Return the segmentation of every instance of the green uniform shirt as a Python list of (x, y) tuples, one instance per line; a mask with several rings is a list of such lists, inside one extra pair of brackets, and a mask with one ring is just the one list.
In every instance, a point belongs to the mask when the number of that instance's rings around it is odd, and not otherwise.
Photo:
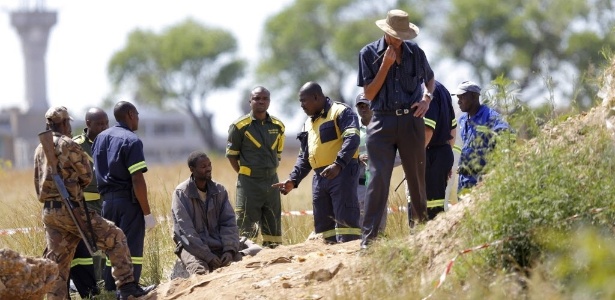
[[(91, 155), (92, 153), (92, 145), (93, 141), (90, 140), (87, 135), (87, 128), (85, 128), (83, 133), (73, 138), (76, 143), (79, 144), (87, 156), (90, 163), (90, 168), (91, 166), (93, 172), (93, 159)], [(88, 186), (84, 190), (84, 196), (88, 201), (101, 199), (98, 193), (96, 176), (93, 176), (92, 180)]]
[(284, 145), (284, 124), (278, 119), (268, 114), (265, 120), (259, 122), (251, 113), (243, 116), (230, 125), (229, 130), (228, 141), (226, 153), (226, 157), (239, 157), (240, 173), (248, 176), (252, 175), (259, 170), (270, 170), (278, 167)]

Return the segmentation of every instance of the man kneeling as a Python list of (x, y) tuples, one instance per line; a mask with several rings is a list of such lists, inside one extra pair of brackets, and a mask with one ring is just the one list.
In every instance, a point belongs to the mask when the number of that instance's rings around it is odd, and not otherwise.
[(187, 162), (192, 176), (177, 186), (172, 196), (172, 207), (174, 230), (173, 238), (177, 246), (175, 252), (179, 257), (189, 273), (202, 275), (207, 274), (218, 268), (229, 265), (232, 261), (240, 261), (243, 255), (240, 251), (240, 240), (234, 211), (228, 199), (228, 193), (222, 185), (212, 180), (212, 167), (211, 162), (206, 153), (198, 150), (189, 155)]

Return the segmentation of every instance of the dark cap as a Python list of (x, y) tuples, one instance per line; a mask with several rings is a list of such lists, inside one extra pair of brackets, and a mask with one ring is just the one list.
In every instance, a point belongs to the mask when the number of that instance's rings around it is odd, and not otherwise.
[(360, 103), (364, 103), (368, 105), (370, 104), (370, 102), (367, 98), (366, 100), (364, 93), (360, 93), (356, 98), (356, 102), (355, 105), (358, 105)]
[(46, 120), (47, 124), (57, 124), (61, 122), (66, 119), (73, 120), (68, 113), (67, 108), (63, 106), (56, 106), (48, 109), (45, 115)]
[(480, 86), (474, 82), (470, 81), (465, 81), (458, 85), (457, 89), (450, 95), (461, 95), (467, 92), (472, 92), (480, 94), (481, 90)]

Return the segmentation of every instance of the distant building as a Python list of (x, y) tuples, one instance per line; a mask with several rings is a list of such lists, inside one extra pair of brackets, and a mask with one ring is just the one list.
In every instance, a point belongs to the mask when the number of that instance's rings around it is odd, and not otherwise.
[[(151, 163), (167, 163), (171, 162), (184, 161), (192, 151), (204, 149), (204, 144), (201, 137), (191, 121), (186, 115), (178, 112), (165, 112), (161, 113), (157, 116), (144, 113), (140, 113), (139, 129), (136, 133), (143, 142), (146, 162)], [(116, 123), (113, 120), (110, 125)]]
[[(50, 30), (55, 25), (57, 18), (56, 12), (46, 10), (42, 1), (35, 1), (34, 6), (29, 5), (28, 1), (24, 1), (20, 9), (11, 13), (11, 23), (20, 37), (24, 59), (25, 72), (25, 100), (27, 107), (23, 110), (16, 108), (11, 108), (0, 111), (0, 160), (10, 161), (14, 168), (32, 168), (34, 151), (38, 144), (38, 133), (45, 130), (44, 114), (49, 107), (47, 99), (46, 80), (46, 68), (45, 57)], [(150, 163), (164, 163), (185, 160), (189, 153), (195, 150), (204, 148), (202, 140), (190, 119), (180, 113), (167, 112), (161, 113), (141, 113), (138, 134), (143, 141), (146, 160)], [(77, 112), (71, 112), (75, 120), (72, 124), (74, 135), (80, 134), (79, 130), (85, 127), (83, 116), (77, 115)], [(112, 113), (108, 112), (111, 125), (115, 124)]]

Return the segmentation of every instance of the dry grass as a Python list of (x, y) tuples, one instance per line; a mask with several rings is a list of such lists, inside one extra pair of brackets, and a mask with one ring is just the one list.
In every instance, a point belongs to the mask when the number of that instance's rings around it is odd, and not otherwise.
[[(142, 282), (147, 283), (158, 282), (165, 277), (175, 259), (173, 252), (174, 247), (171, 239), (172, 227), (170, 220), (171, 193), (177, 185), (189, 176), (189, 169), (184, 161), (175, 164), (165, 165), (151, 165), (145, 176), (148, 186), (148, 196), (153, 213), (162, 220), (157, 226), (146, 234), (144, 271)], [(0, 201), (0, 214), (5, 217), (0, 219), (0, 228), (35, 228), (31, 232), (8, 235), (0, 235), (0, 248), (10, 248), (27, 255), (40, 256), (45, 246), (44, 233), (41, 220), (41, 204), (36, 200), (33, 183), (33, 170), (9, 170), (0, 172), (0, 188), (3, 192)], [(283, 218), (283, 232), (284, 244), (294, 244), (304, 241), (314, 228), (312, 216), (288, 216)], [(282, 197), (282, 211), (312, 210), (311, 192), (312, 173), (301, 184), (288, 195)], [(213, 179), (228, 188), (230, 203), (235, 204), (236, 173), (231, 169), (226, 158), (212, 155)], [(395, 213), (389, 216), (387, 235), (396, 236), (407, 234), (408, 230), (406, 213)], [(391, 183), (391, 194), (389, 202), (391, 206), (407, 206), (402, 185), (397, 192), (393, 191), (403, 177), (402, 168), (395, 168)], [(278, 173), (281, 180), (285, 180), (294, 166), (297, 151), (289, 150), (283, 157)]]

